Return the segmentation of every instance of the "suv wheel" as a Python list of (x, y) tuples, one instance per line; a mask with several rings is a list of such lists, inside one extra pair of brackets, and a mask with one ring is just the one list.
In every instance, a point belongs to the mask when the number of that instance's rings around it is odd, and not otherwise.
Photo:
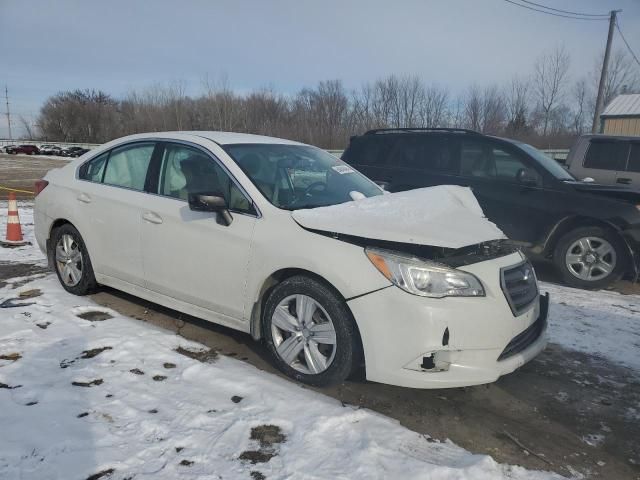
[(356, 328), (344, 301), (322, 283), (305, 276), (296, 276), (286, 280), (276, 286), (267, 299), (263, 313), (263, 337), (275, 364), (283, 373), (296, 380), (312, 385), (323, 386), (342, 382), (348, 377), (360, 354)]
[(97, 285), (89, 256), (83, 240), (79, 232), (71, 224), (66, 224), (56, 229), (55, 229), (52, 235), (52, 251), (50, 252), (58, 279), (65, 290), (76, 295), (85, 295), (95, 289)]
[(624, 267), (627, 255), (622, 242), (617, 236), (600, 227), (582, 227), (571, 231), (559, 239), (554, 252), (554, 262), (568, 285), (579, 288), (596, 289), (605, 287), (620, 278), (624, 272)]

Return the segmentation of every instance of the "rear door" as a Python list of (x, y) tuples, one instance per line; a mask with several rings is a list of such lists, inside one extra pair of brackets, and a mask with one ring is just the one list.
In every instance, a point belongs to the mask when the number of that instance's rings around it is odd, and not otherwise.
[[(602, 139), (596, 138), (592, 138), (586, 152), (583, 163), (580, 181), (586, 177), (592, 177), (597, 183), (608, 184), (610, 185), (618, 183), (617, 178), (623, 179), (629, 151), (629, 141), (608, 138)], [(621, 180), (620, 183), (625, 183), (627, 180)], [(619, 173), (623, 174), (619, 178)]]
[[(147, 288), (162, 294), (220, 314), (222, 323), (239, 323), (243, 317), (246, 278), (253, 232), (257, 217), (257, 213), (251, 201), (217, 159), (207, 152), (191, 145), (169, 142), (163, 144), (162, 153), (154, 159), (159, 173), (152, 202), (142, 209), (142, 240), (146, 281)], [(229, 226), (220, 221), (215, 213), (190, 210), (187, 199), (190, 193), (212, 193), (224, 195), (234, 220)]]
[(94, 269), (97, 273), (107, 275), (138, 286), (144, 286), (144, 279), (140, 239), (141, 235), (141, 213), (150, 196), (145, 190), (147, 183), (147, 174), (156, 143), (151, 141), (128, 144), (118, 147), (95, 158), (81, 166), (78, 173), (79, 179), (76, 199), (81, 223), (78, 227), (88, 246)]
[(623, 172), (618, 171), (616, 174), (616, 183), (620, 184), (633, 186), (637, 188), (640, 187), (640, 141), (631, 141), (629, 153), (625, 171)]

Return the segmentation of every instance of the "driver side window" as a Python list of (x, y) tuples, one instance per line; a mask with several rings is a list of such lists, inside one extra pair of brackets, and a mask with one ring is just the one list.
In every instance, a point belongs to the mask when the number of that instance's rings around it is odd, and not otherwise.
[(171, 197), (187, 201), (190, 193), (204, 193), (217, 194), (224, 197), (230, 210), (238, 212), (256, 214), (251, 202), (240, 190), (234, 182), (216, 161), (200, 150), (188, 146), (177, 144), (166, 144), (162, 157), (158, 190), (159, 195)]
[(499, 147), (484, 143), (472, 141), (463, 141), (461, 147), (461, 172), (462, 176), (490, 179), (513, 183), (519, 183), (518, 176), (525, 170), (535, 181), (536, 185), (542, 185), (542, 178), (538, 172), (531, 168), (518, 156), (510, 152)]

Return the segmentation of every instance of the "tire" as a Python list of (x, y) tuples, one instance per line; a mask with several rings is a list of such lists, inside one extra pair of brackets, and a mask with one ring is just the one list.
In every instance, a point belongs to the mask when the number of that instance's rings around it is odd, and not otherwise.
[[(92, 292), (97, 286), (90, 258), (82, 237), (75, 227), (70, 224), (64, 224), (53, 231), (50, 245), (51, 245), (49, 254), (59, 280), (63, 288), (68, 292), (73, 294), (82, 296)], [(70, 265), (70, 269), (65, 269), (66, 259)], [(65, 242), (69, 242), (67, 248), (65, 248)], [(72, 272), (76, 272), (75, 276)]]
[[(294, 276), (273, 287), (265, 303), (262, 320), (262, 335), (273, 361), (277, 368), (288, 376), (300, 382), (316, 386), (326, 386), (343, 382), (360, 363), (362, 356), (357, 329), (344, 300), (322, 283), (310, 277), (304, 276)], [(316, 303), (310, 322), (304, 327), (297, 326), (298, 331), (290, 331), (280, 328), (286, 317), (290, 322), (288, 328), (295, 324), (298, 314), (297, 309), (302, 296), (306, 305), (310, 304), (309, 299)], [(286, 361), (281, 354), (286, 343), (293, 346), (287, 350), (294, 353), (298, 351), (293, 361)], [(318, 353), (325, 359), (325, 363), (317, 361)], [(331, 345), (331, 326), (335, 335)], [(274, 317), (277, 308), (280, 313)]]
[(585, 289), (601, 289), (620, 279), (625, 272), (628, 261), (628, 255), (624, 243), (618, 236), (606, 229), (595, 226), (577, 228), (562, 236), (558, 241), (554, 250), (553, 260), (565, 283), (573, 287)]

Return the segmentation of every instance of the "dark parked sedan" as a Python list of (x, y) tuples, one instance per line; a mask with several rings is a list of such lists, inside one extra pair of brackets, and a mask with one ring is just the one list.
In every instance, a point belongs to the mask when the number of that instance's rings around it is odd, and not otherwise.
[(79, 157), (85, 153), (86, 153), (91, 150), (90, 149), (74, 146), (75, 147), (70, 147), (63, 149), (60, 153), (61, 156), (70, 157)]
[(492, 221), (511, 239), (518, 242), (532, 257), (551, 259), (568, 285), (584, 288), (601, 288), (625, 274), (637, 279), (640, 263), (640, 191), (622, 186), (610, 186), (580, 182), (555, 161), (530, 145), (460, 129), (378, 129), (353, 138), (341, 158), (392, 192), (446, 184), (467, 186), (472, 189), (488, 219)]

